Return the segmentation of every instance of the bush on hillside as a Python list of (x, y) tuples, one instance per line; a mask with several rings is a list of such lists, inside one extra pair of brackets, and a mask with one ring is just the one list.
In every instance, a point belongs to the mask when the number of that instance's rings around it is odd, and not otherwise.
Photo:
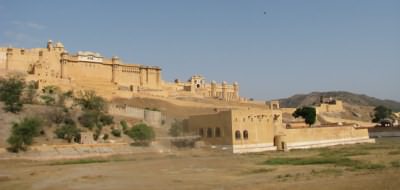
[(95, 95), (97, 94), (93, 91), (84, 91), (79, 93), (77, 98), (75, 100), (77, 104), (81, 106), (82, 110), (87, 110), (92, 111), (103, 112), (106, 110), (107, 104), (106, 106), (106, 102), (102, 97)]
[(21, 98), (22, 93), (25, 86), (25, 82), (23, 78), (21, 76), (17, 75), (10, 75), (8, 78), (4, 79), (5, 78), (0, 78), (0, 99), (2, 102), (3, 100), (5, 105), (3, 109), (7, 112), (17, 113), (17, 112), (21, 111), (23, 106)]
[(113, 116), (105, 114), (101, 114), (99, 120), (102, 124), (103, 125), (110, 125), (114, 123), (113, 118)]
[(155, 133), (152, 127), (148, 126), (147, 125), (142, 123), (143, 124), (137, 124), (127, 131), (127, 135), (135, 141), (135, 144), (144, 146), (148, 146), (151, 142), (151, 141), (155, 139)]
[(121, 130), (117, 129), (112, 129), (111, 133), (112, 133), (113, 136), (117, 137), (121, 137)]
[(73, 141), (74, 139), (77, 141), (79, 140), (80, 136), (80, 131), (76, 126), (75, 124), (70, 124), (70, 123), (68, 124), (64, 124), (60, 127), (56, 129), (54, 133), (56, 134), (58, 138), (64, 139), (68, 141), (69, 143)]
[(26, 117), (19, 122), (17, 122), (13, 123), (13, 124), (10, 137), (6, 140), (11, 146), (7, 149), (10, 151), (14, 152), (18, 152), (21, 150), (25, 151), (28, 145), (31, 145), (33, 141), (33, 138), (40, 135), (40, 133), (42, 126), (42, 120), (36, 117)]
[(120, 123), (120, 124), (122, 127), (123, 132), (126, 133), (127, 133), (127, 131), (129, 127), (126, 121), (125, 120), (121, 120)]
[(91, 129), (99, 125), (98, 124), (99, 113), (95, 111), (85, 111), (78, 119), (80, 124), (85, 127)]

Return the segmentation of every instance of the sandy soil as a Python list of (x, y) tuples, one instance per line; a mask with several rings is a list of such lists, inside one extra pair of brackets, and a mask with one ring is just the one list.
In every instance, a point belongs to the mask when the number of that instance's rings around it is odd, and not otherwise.
[[(319, 149), (309, 150), (299, 150), (286, 153), (278, 152), (270, 152), (258, 154), (235, 155), (225, 152), (210, 150), (182, 150), (167, 154), (161, 154), (151, 153), (107, 158), (105, 163), (73, 164), (60, 164), (60, 161), (35, 162), (27, 161), (0, 161), (0, 188), (9, 190), (18, 189), (42, 189), (46, 190), (61, 189), (65, 190), (84, 189), (141, 189), (145, 190), (160, 189), (164, 190), (173, 189), (285, 189), (323, 190), (330, 189), (361, 189), (365, 190), (380, 189), (397, 189), (400, 185), (400, 168), (391, 166), (389, 162), (400, 159), (400, 153), (393, 154), (393, 151), (400, 151), (400, 138), (387, 140), (381, 138), (376, 145), (349, 145), (356, 150), (368, 151), (367, 155), (357, 156), (353, 158), (386, 165), (385, 169), (363, 170), (351, 171), (339, 166), (323, 165), (289, 166), (285, 165), (273, 166), (260, 164), (265, 160), (272, 157), (294, 157), (318, 154)], [(328, 169), (339, 170), (340, 174), (324, 173), (315, 174), (315, 171), (323, 171)]]

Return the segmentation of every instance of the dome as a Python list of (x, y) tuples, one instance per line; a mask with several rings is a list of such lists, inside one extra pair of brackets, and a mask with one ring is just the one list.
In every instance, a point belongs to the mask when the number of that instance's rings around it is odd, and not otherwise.
[(64, 46), (61, 42), (57, 42), (55, 45), (55, 47), (62, 48), (64, 48)]

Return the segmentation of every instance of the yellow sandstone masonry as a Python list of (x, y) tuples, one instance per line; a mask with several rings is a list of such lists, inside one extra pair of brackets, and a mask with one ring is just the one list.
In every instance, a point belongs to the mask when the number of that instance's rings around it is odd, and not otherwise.
[(239, 86), (236, 82), (231, 85), (224, 82), (217, 84), (216, 82), (206, 83), (204, 77), (197, 75), (193, 76), (186, 82), (169, 82), (163, 81), (161, 73), (161, 68), (156, 66), (148, 66), (137, 64), (128, 64), (123, 62), (116, 56), (107, 59), (98, 53), (87, 51), (79, 51), (73, 54), (68, 53), (61, 42), (53, 43), (50, 39), (47, 44), (46, 48), (35, 48), (31, 49), (4, 47), (0, 48), (0, 73), (17, 72), (25, 74), (28, 81), (37, 81), (40, 87), (51, 85), (56, 85), (65, 90), (94, 90), (100, 95), (106, 98), (121, 97), (125, 97), (129, 98), (136, 93), (140, 94), (166, 97), (171, 96), (189, 96), (212, 97), (228, 101), (238, 101), (242, 99), (239, 96)]

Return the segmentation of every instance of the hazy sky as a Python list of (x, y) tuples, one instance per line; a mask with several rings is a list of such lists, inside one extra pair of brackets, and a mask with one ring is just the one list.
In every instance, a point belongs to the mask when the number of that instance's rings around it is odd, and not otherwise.
[(294, 0), (288, 1), (224, 0), (200, 0), (120, 1), (114, 0), (50, 1), (44, 0), (36, 1), (0, 0), (0, 46), (27, 47), (44, 47), (48, 39), (63, 42), (69, 52), (84, 50), (96, 51), (107, 57), (118, 55), (126, 62), (161, 66), (164, 80), (173, 81), (176, 77), (184, 81), (194, 74), (202, 74), (208, 80), (239, 82), (241, 89), (241, 95), (258, 99), (271, 99), (289, 96), (298, 93), (307, 93), (312, 91), (345, 90), (383, 98), (400, 100), (400, 0)]

